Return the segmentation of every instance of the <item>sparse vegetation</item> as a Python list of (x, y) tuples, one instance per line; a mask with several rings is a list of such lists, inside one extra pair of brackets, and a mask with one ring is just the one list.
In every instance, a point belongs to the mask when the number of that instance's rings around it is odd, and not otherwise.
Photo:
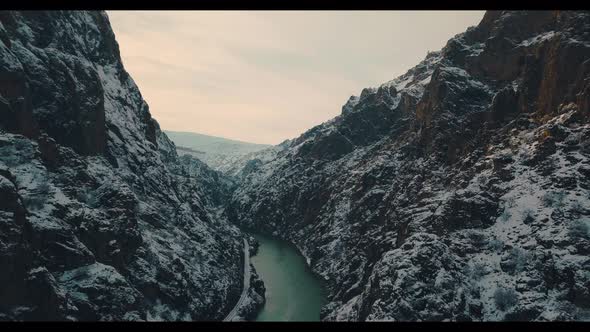
[(542, 201), (544, 205), (548, 207), (559, 208), (563, 206), (566, 193), (563, 191), (552, 191), (545, 193), (542, 198)]
[(516, 273), (521, 272), (524, 268), (528, 259), (529, 255), (527, 251), (519, 248), (513, 248), (510, 253), (511, 258), (514, 262), (515, 267), (515, 271)]
[(478, 263), (474, 263), (471, 267), (471, 275), (473, 279), (478, 280), (487, 273), (486, 272), (485, 264), (477, 262)]
[(493, 297), (496, 305), (498, 309), (502, 310), (506, 310), (515, 305), (518, 301), (518, 294), (512, 289), (502, 287), (498, 287), (494, 293)]
[(532, 223), (535, 219), (534, 212), (531, 208), (526, 208), (523, 212), (523, 223), (528, 224)]
[(575, 214), (579, 215), (583, 213), (585, 209), (584, 208), (580, 202), (576, 200), (571, 205), (570, 211)]
[(507, 222), (512, 216), (508, 209), (505, 209), (502, 213), (498, 218), (501, 222)]
[(589, 238), (590, 236), (590, 231), (589, 222), (581, 219), (576, 219), (578, 220), (572, 220), (570, 224), (569, 225), (569, 235), (574, 238)]
[(490, 240), (489, 243), (490, 248), (494, 250), (495, 251), (499, 251), (503, 249), (504, 245), (503, 241), (496, 239), (492, 239), (494, 240)]

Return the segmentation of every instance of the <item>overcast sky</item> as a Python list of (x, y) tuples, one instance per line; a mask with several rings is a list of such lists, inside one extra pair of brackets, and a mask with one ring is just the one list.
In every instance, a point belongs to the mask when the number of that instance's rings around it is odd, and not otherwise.
[(139, 87), (153, 114), (164, 130), (188, 131), (259, 143), (277, 144), (286, 139), (295, 137), (310, 128), (340, 114), (342, 106), (351, 95), (358, 95), (363, 88), (379, 85), (400, 75), (423, 59), (427, 52), (441, 49), (448, 39), (480, 21), (483, 16), (481, 11), (213, 11), (130, 11), (108, 11), (119, 44), (124, 65)]

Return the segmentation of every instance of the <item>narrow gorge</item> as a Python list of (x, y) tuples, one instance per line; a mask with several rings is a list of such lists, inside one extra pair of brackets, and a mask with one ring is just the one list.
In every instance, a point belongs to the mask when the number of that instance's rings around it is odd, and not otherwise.
[(122, 62), (118, 44), (106, 13), (97, 11), (1, 12), (0, 17), (0, 298), (0, 320), (172, 320), (205, 321), (244, 320), (407, 321), (590, 320), (590, 11), (488, 11), (479, 24), (451, 38), (442, 50), (428, 53), (424, 60), (399, 77), (349, 98), (340, 115), (280, 144), (229, 158), (212, 153), (202, 162), (193, 150), (175, 145), (162, 130)]

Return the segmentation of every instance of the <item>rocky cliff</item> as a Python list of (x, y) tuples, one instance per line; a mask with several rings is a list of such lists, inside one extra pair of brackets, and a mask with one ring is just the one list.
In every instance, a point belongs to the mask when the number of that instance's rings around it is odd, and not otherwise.
[(0, 267), (0, 320), (220, 320), (232, 309), (242, 290), (243, 243), (240, 231), (227, 222), (221, 207), (229, 195), (231, 186), (227, 179), (195, 159), (177, 156), (174, 144), (160, 130), (133, 80), (124, 69), (116, 40), (105, 12), (0, 12)]
[(323, 320), (590, 320), (590, 74), (590, 12), (487, 12), (479, 25), (452, 38), (441, 51), (429, 53), (423, 61), (403, 75), (376, 88), (368, 88), (346, 102), (339, 117), (313, 128), (292, 141), (271, 160), (255, 163), (234, 194), (228, 214), (234, 222), (279, 236), (296, 244), (307, 257), (312, 269), (327, 281), (330, 302), (322, 309)]
[[(432, 53), (405, 74), (378, 87), (366, 89), (346, 102), (339, 117), (313, 128), (297, 138), (238, 160), (223, 176), (192, 157), (177, 155), (175, 146), (159, 129), (138, 89), (124, 68), (107, 15), (101, 12), (0, 12), (0, 267), (0, 320), (220, 320), (230, 311), (242, 292), (242, 233), (227, 221), (281, 237), (297, 245), (315, 272), (326, 280), (329, 302), (321, 312), (325, 320), (590, 320), (590, 12), (487, 12), (480, 24), (451, 39), (441, 51)], [(260, 305), (263, 286), (253, 270), (250, 297), (240, 315), (247, 316)]]

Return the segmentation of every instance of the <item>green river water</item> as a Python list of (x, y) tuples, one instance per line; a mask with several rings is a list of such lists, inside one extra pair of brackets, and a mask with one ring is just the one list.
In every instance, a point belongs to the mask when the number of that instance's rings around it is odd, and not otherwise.
[(255, 321), (319, 321), (321, 306), (326, 303), (325, 292), (321, 280), (315, 276), (307, 265), (305, 259), (294, 246), (287, 242), (259, 234), (252, 234), (260, 243), (258, 252), (251, 260), (266, 287), (266, 302)]

